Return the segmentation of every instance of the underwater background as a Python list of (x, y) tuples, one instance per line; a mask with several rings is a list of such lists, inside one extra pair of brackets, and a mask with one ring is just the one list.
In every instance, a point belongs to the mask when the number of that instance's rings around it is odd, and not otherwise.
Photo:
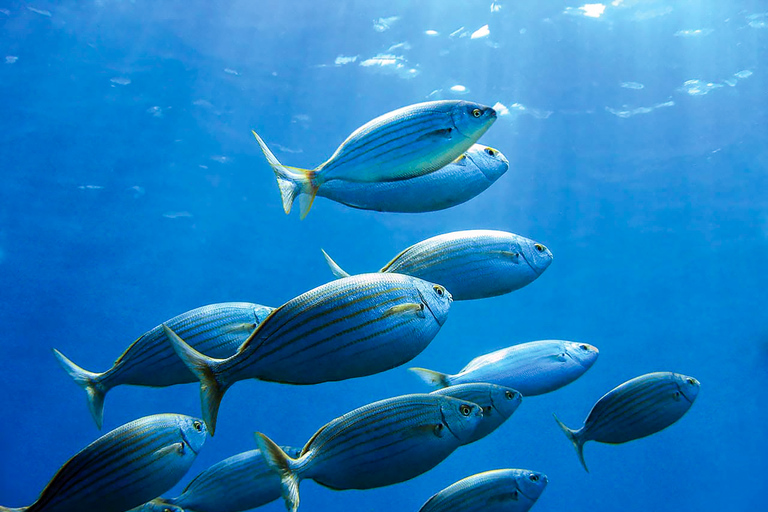
[[(376, 271), (407, 246), (434, 235), (462, 229), (501, 229), (542, 242), (555, 254), (551, 267), (531, 285), (502, 297), (453, 303), (448, 321), (428, 348), (409, 364), (374, 376), (310, 386), (294, 386), (248, 380), (232, 388), (222, 402), (216, 436), (208, 439), (189, 474), (166, 496), (176, 496), (197, 473), (228, 456), (256, 448), (252, 432), (260, 430), (279, 443), (300, 446), (324, 423), (367, 402), (430, 389), (406, 368), (416, 365), (454, 374), (476, 356), (521, 342), (557, 338), (595, 344), (601, 351), (596, 365), (576, 382), (546, 395), (525, 398), (517, 412), (491, 436), (459, 449), (432, 471), (405, 483), (368, 491), (332, 491), (307, 480), (301, 487), (301, 510), (416, 511), (433, 493), (473, 473), (507, 467), (541, 471), (550, 478), (536, 511), (757, 510), (763, 502), (768, 456), (764, 391), (768, 385), (768, 94), (768, 7), (764, 2), (617, 0), (600, 4), (532, 0), (334, 1), (54, 1), (0, 2), (0, 376), (0, 506), (30, 505), (63, 462), (102, 434), (138, 417), (167, 411), (200, 416), (199, 384), (163, 388), (117, 387), (107, 395), (104, 430), (95, 428), (83, 392), (55, 362), (53, 346), (90, 371), (104, 371), (141, 334), (171, 317), (206, 304), (239, 300), (275, 306), (333, 278), (321, 253), (322, 247), (349, 273)], [(478, 198), (449, 210), (420, 214), (392, 214), (355, 210), (319, 197), (306, 220), (283, 213), (277, 184), (250, 131), (256, 129), (284, 164), (311, 168), (324, 161), (351, 131), (374, 117), (406, 104), (457, 97), (495, 106), (500, 117), (479, 142), (501, 150), (511, 162), (509, 171)], [(701, 394), (685, 417), (664, 432), (622, 445), (586, 444), (587, 474), (551, 414), (578, 428), (597, 398), (628, 379), (654, 371), (676, 371), (699, 379)], [(259, 510), (284, 511), (280, 499)]]

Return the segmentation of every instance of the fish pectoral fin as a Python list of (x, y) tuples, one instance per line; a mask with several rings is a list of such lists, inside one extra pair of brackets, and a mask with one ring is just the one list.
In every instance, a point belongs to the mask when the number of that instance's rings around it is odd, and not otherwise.
[(424, 311), (425, 307), (423, 303), (408, 303), (406, 304), (401, 304), (393, 306), (385, 312), (384, 316), (389, 316), (398, 314), (402, 314), (413, 313), (420, 317), (424, 318), (425, 314)]
[(495, 254), (497, 254), (504, 258), (506, 258), (514, 262), (514, 263), (518, 263), (520, 258), (520, 252), (499, 250), (500, 251), (491, 251)]
[(487, 502), (488, 505), (505, 503), (511, 501), (519, 501), (519, 491), (515, 490), (515, 491), (503, 493), (496, 494), (490, 497)]
[(154, 452), (153, 457), (159, 459), (171, 455), (183, 455), (185, 451), (185, 447), (183, 442), (177, 442), (159, 449)]
[(432, 140), (438, 140), (451, 139), (453, 134), (454, 128), (445, 128), (436, 130), (426, 133), (418, 138), (417, 141)]

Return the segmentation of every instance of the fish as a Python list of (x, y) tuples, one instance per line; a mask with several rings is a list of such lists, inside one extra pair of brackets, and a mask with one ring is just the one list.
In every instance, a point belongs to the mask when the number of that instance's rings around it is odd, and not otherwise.
[(299, 197), (301, 219), (305, 218), (320, 187), (333, 180), (368, 183), (402, 180), (431, 173), (452, 162), (473, 145), (495, 121), (497, 116), (493, 108), (473, 102), (452, 100), (419, 103), (401, 108), (378, 117), (358, 128), (342, 143), (328, 160), (312, 170), (285, 166), (280, 163), (257, 133), (252, 131), (277, 179), (285, 211), (289, 214), (295, 198)]
[(478, 195), (489, 187), (509, 169), (509, 162), (501, 152), (491, 147), (475, 144), (455, 160), (441, 168), (428, 174), (401, 180), (367, 183), (337, 179), (326, 182), (318, 188), (317, 195), (354, 208), (384, 212), (418, 213), (443, 210), (466, 202)]
[(206, 428), (202, 420), (178, 414), (160, 414), (141, 418), (128, 423), (102, 436), (69, 459), (57, 472), (34, 503), (22, 510), (26, 512), (80, 512), (88, 510), (103, 512), (124, 512), (160, 495), (176, 485), (187, 472), (204, 444), (206, 437)]
[[(237, 512), (259, 507), (280, 498), (282, 489), (280, 477), (267, 465), (259, 450), (250, 450), (225, 459), (205, 470), (189, 483), (180, 496), (173, 498), (157, 498), (128, 512)], [(302, 449), (282, 446), (281, 449), (292, 457), (298, 457)]]
[(231, 357), (224, 359), (213, 358), (200, 353), (186, 343), (169, 327), (164, 328), (174, 350), (201, 382), (201, 399), (204, 420), (213, 436), (220, 402), (227, 389), (238, 380), (254, 378), (266, 381), (294, 384), (314, 384), (370, 375), (390, 369), (409, 361), (426, 348), (446, 321), (452, 300), (451, 295), (444, 287), (412, 277), (396, 274), (362, 274), (325, 284), (302, 294), (274, 310)]
[(522, 400), (522, 395), (514, 389), (487, 383), (467, 383), (440, 389), (429, 394), (448, 396), (477, 404), (482, 408), (483, 414), (482, 420), (475, 430), (472, 436), (467, 439), (464, 444), (469, 444), (485, 437), (502, 425), (518, 408)]
[(298, 458), (290, 458), (268, 437), (258, 431), (255, 436), (257, 444), (266, 461), (280, 477), (283, 484), (283, 496), (288, 509), (295, 512), (299, 505), (299, 484), (302, 479), (310, 478), (322, 485), (336, 490), (377, 488), (409, 480), (433, 468), (469, 439), (482, 419), (482, 408), (476, 404), (446, 396), (423, 394), (411, 394), (383, 400), (361, 407), (333, 420), (318, 430), (306, 444)]
[(560, 340), (541, 340), (515, 345), (480, 356), (472, 360), (458, 373), (454, 375), (446, 374), (422, 368), (409, 368), (428, 384), (443, 387), (472, 382), (488, 382), (515, 389), (524, 396), (535, 396), (556, 390), (574, 381), (586, 372), (595, 362), (599, 354), (598, 349), (591, 344)]
[(576, 449), (580, 461), (585, 470), (589, 472), (584, 458), (583, 449), (585, 443), (590, 440), (610, 444), (619, 444), (649, 436), (666, 428), (679, 420), (690, 408), (698, 395), (700, 384), (697, 379), (685, 375), (669, 372), (656, 372), (643, 375), (630, 380), (611, 390), (597, 401), (586, 418), (582, 427), (577, 430), (569, 428), (555, 416), (555, 420)]
[[(90, 372), (77, 365), (57, 350), (52, 349), (59, 363), (75, 382), (86, 391), (89, 409), (98, 428), (102, 429), (105, 394), (114, 387), (122, 384), (157, 387), (196, 382), (197, 378), (178, 358), (168, 342), (162, 324), (144, 334), (131, 344), (108, 371), (100, 373)], [(164, 323), (184, 337), (187, 342), (197, 350), (213, 357), (230, 357), (274, 308), (250, 303), (230, 302), (209, 305), (194, 309), (168, 320)]]
[[(542, 244), (512, 233), (493, 230), (470, 230), (446, 233), (422, 241), (409, 247), (397, 255), (378, 272), (385, 273), (399, 273), (416, 277), (445, 286), (456, 300), (469, 300), (499, 296), (521, 288), (536, 280), (549, 266), (553, 259), (552, 253)], [(336, 277), (344, 277), (350, 275), (342, 269), (323, 251), (328, 264)]]
[(538, 472), (520, 469), (501, 469), (488, 471), (470, 476), (455, 483), (435, 494), (420, 508), (418, 512), (524, 512), (529, 510), (542, 494), (548, 483), (547, 476)]

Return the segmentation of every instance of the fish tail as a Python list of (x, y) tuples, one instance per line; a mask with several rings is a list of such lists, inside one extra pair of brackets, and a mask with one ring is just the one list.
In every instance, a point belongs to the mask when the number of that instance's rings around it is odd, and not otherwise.
[(299, 197), (300, 215), (301, 219), (305, 218), (311, 207), (318, 190), (317, 175), (315, 171), (306, 169), (285, 166), (280, 163), (258, 134), (251, 130), (275, 175), (280, 191), (284, 210), (286, 214), (290, 213), (295, 199)]
[(408, 369), (415, 373), (428, 384), (441, 388), (449, 387), (451, 384), (449, 375), (435, 371), (417, 367), (413, 367)]
[(571, 429), (561, 422), (557, 416), (553, 414), (555, 420), (565, 434), (567, 438), (571, 441), (577, 452), (580, 461), (586, 471), (589, 472), (588, 468), (585, 461), (583, 452), (584, 442), (583, 437), (578, 435), (577, 431)]
[(350, 274), (343, 270), (321, 247), (321, 250), (332, 272), (337, 278), (341, 278), (350, 277)]
[(209, 357), (197, 351), (185, 342), (171, 329), (167, 325), (163, 324), (164, 331), (174, 350), (191, 372), (201, 381), (201, 401), (203, 418), (210, 434), (214, 435), (219, 407), (224, 394), (230, 385), (222, 379), (222, 374), (217, 371), (222, 360)]
[(299, 505), (299, 489), (300, 477), (296, 470), (298, 461), (288, 456), (283, 450), (264, 434), (257, 432), (255, 435), (255, 440), (262, 455), (267, 463), (281, 478), (282, 490), (282, 495), (285, 501), (286, 508), (292, 512), (296, 512)]
[(85, 370), (74, 363), (61, 353), (61, 352), (54, 348), (53, 352), (59, 363), (74, 381), (85, 390), (87, 396), (89, 409), (98, 428), (101, 429), (103, 422), (103, 411), (105, 395), (108, 389), (101, 381), (102, 374), (95, 373)]

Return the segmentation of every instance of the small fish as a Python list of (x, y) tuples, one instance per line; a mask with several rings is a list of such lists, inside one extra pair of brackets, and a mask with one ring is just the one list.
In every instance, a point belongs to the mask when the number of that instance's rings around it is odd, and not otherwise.
[(519, 469), (501, 469), (476, 474), (461, 480), (453, 484), (432, 496), (421, 508), (418, 512), (525, 512), (531, 508), (546, 488), (548, 480), (546, 475), (532, 471)]
[(473, 198), (485, 190), (507, 171), (509, 167), (508, 161), (501, 152), (489, 147), (476, 144), (452, 162), (437, 170), (428, 174), (402, 180), (365, 183), (341, 180), (332, 180), (325, 183), (318, 189), (317, 195), (355, 208), (384, 212), (393, 212), (416, 213), (443, 210), (463, 203)]
[(487, 382), (515, 389), (524, 396), (533, 396), (551, 392), (572, 382), (585, 373), (597, 359), (600, 351), (590, 344), (559, 340), (542, 340), (515, 345), (475, 358), (457, 374), (451, 375), (421, 368), (409, 368), (426, 382), (430, 384), (443, 387), (472, 382)]
[(304, 447), (298, 459), (289, 457), (264, 434), (256, 433), (256, 441), (267, 462), (281, 478), (283, 485), (283, 495), (288, 509), (295, 512), (299, 504), (299, 484), (301, 479), (310, 478), (324, 486), (337, 490), (350, 489), (368, 489), (390, 485), (411, 479), (433, 468), (469, 439), (482, 419), (482, 409), (476, 404), (445, 396), (422, 394), (411, 394), (376, 402), (350, 412), (330, 422), (317, 431)]
[(299, 195), (301, 218), (305, 218), (320, 187), (325, 183), (335, 180), (370, 183), (402, 180), (434, 172), (453, 161), (472, 146), (496, 119), (496, 113), (492, 108), (473, 102), (446, 100), (421, 103), (401, 108), (383, 115), (367, 123), (356, 130), (345, 140), (328, 160), (312, 170), (283, 166), (271, 152), (259, 135), (253, 132), (266, 158), (276, 175), (286, 213), (290, 212), (294, 199)]
[(452, 298), (445, 288), (413, 277), (396, 274), (363, 274), (327, 283), (296, 297), (274, 311), (248, 338), (233, 356), (223, 359), (208, 357), (188, 345), (166, 325), (165, 329), (174, 350), (201, 382), (201, 398), (204, 418), (213, 436), (219, 405), (226, 390), (237, 381), (251, 378), (293, 384), (314, 384), (375, 374), (401, 365), (418, 355), (432, 340), (446, 320)]
[[(502, 295), (526, 286), (536, 279), (548, 268), (553, 258), (552, 253), (543, 245), (527, 238), (503, 231), (485, 230), (471, 230), (447, 233), (424, 240), (404, 250), (378, 272), (404, 274), (441, 284), (449, 290), (455, 300), (466, 300), (484, 298)], [(343, 270), (323, 251), (332, 272), (339, 278), (350, 275)]]
[(689, 409), (698, 395), (700, 384), (695, 378), (671, 372), (655, 372), (637, 377), (622, 384), (601, 397), (593, 407), (580, 430), (574, 430), (567, 427), (555, 416), (556, 421), (575, 448), (583, 466), (588, 472), (583, 453), (583, 445), (590, 440), (610, 444), (618, 444), (649, 436), (664, 429), (679, 420)]
[[(162, 324), (147, 332), (130, 345), (109, 370), (102, 373), (89, 372), (78, 366), (54, 348), (54, 354), (62, 367), (86, 392), (90, 411), (99, 429), (102, 427), (105, 394), (114, 387), (123, 384), (158, 387), (195, 382), (197, 379), (178, 358), (167, 341)], [(256, 304), (232, 302), (209, 305), (194, 309), (168, 320), (165, 324), (184, 337), (189, 344), (199, 351), (214, 357), (230, 357), (260, 323), (274, 308)]]
[[(201, 473), (186, 487), (181, 495), (175, 498), (157, 498), (129, 512), (239, 512), (259, 507), (280, 498), (282, 489), (281, 480), (268, 465), (259, 450), (251, 450), (230, 457), (210, 467)], [(298, 457), (302, 450), (288, 447), (280, 448), (291, 457)]]
[(507, 420), (518, 408), (522, 400), (521, 394), (514, 389), (487, 383), (469, 383), (449, 387), (434, 391), (429, 394), (448, 396), (477, 404), (482, 408), (483, 414), (482, 420), (473, 433), (464, 444), (468, 444), (483, 438), (491, 433)]
[(61, 467), (33, 504), (23, 509), (26, 512), (80, 512), (90, 510), (102, 512), (123, 512), (154, 498), (176, 485), (187, 472), (194, 461), (206, 438), (206, 428), (201, 420), (178, 414), (159, 414), (138, 419), (122, 426), (104, 435), (76, 454)]

